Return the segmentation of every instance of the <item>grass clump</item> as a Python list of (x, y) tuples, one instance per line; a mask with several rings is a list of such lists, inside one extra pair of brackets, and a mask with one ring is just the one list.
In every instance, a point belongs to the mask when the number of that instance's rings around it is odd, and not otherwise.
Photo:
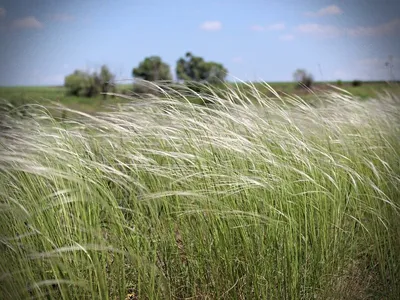
[(208, 93), (203, 105), (191, 104), (186, 95), (167, 93), (123, 104), (109, 112), (90, 115), (60, 106), (68, 117), (61, 122), (54, 120), (45, 108), (36, 105), (24, 110), (32, 117), (17, 117), (5, 108), (2, 116), (7, 125), (1, 134), (0, 147), (1, 253), (0, 299), (52, 298), (63, 299), (123, 299), (129, 294), (145, 299), (363, 299), (370, 297), (394, 299), (400, 294), (399, 273), (400, 259), (399, 174), (399, 100), (393, 95), (383, 95), (377, 100), (358, 102), (349, 94), (330, 92), (319, 97), (320, 102), (309, 105), (299, 97), (267, 98), (254, 89), (252, 99), (233, 89), (221, 94)]

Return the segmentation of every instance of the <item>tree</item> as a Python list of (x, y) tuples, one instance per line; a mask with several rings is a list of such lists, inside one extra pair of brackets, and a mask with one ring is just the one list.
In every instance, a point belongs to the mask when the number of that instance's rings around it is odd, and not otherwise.
[(80, 97), (92, 97), (98, 95), (100, 91), (100, 83), (99, 85), (100, 79), (96, 73), (92, 74), (79, 70), (75, 70), (73, 73), (65, 77), (64, 85), (67, 90), (67, 94)]
[(223, 82), (226, 77), (228, 72), (222, 64), (214, 62), (207, 62), (201, 57), (195, 56), (191, 53), (187, 51), (185, 58), (181, 58), (177, 61), (176, 70), (176, 75), (179, 80), (200, 82), (204, 82), (212, 84), (215, 83)]
[(297, 69), (294, 74), (294, 79), (300, 86), (308, 88), (311, 88), (313, 81), (313, 76), (309, 73), (308, 73), (303, 69)]
[(385, 66), (388, 68), (389, 72), (389, 81), (390, 81), (394, 82), (395, 81), (395, 77), (393, 71), (393, 66), (394, 68), (393, 61), (393, 56), (391, 55), (389, 55), (388, 60), (389, 61), (385, 62)]
[(214, 62), (207, 62), (206, 65), (206, 74), (207, 79), (205, 80), (209, 83), (214, 84), (220, 83), (224, 81), (227, 75), (228, 71), (224, 67), (222, 64)]
[(134, 78), (139, 78), (148, 81), (171, 80), (172, 78), (169, 65), (163, 62), (159, 56), (153, 56), (147, 57), (139, 64), (139, 66), (133, 69), (132, 74)]
[(113, 89), (115, 82), (114, 83), (115, 77), (115, 75), (110, 72), (109, 68), (105, 65), (104, 64), (101, 68), (99, 77), (101, 88), (101, 90), (103, 94), (103, 98), (106, 99), (106, 93)]
[[(91, 74), (87, 72), (79, 70), (75, 70), (73, 73), (65, 77), (64, 85), (67, 90), (67, 94), (80, 97), (93, 97), (99, 95), (100, 92), (107, 93), (115, 88), (113, 84), (115, 76), (112, 74), (106, 65), (103, 65), (101, 68), (100, 73), (95, 72)], [(106, 98), (106, 96), (104, 93), (103, 97)]]

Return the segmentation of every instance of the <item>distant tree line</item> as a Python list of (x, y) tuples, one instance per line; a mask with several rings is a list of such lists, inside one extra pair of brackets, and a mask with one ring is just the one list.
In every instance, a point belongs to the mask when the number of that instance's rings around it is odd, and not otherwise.
[[(223, 84), (229, 71), (220, 63), (209, 61), (205, 61), (202, 57), (194, 55), (189, 51), (185, 55), (177, 60), (175, 71), (178, 82), (183, 84), (187, 87), (196, 92), (207, 92), (209, 86), (214, 86)], [(107, 93), (116, 93), (115, 77), (106, 65), (102, 65), (100, 72), (95, 72), (91, 73), (86, 71), (76, 70), (71, 74), (65, 77), (64, 85), (67, 91), (67, 94), (80, 97), (95, 97), (102, 93), (104, 100), (107, 96)], [(141, 79), (147, 82), (172, 82), (172, 75), (170, 66), (166, 63), (158, 56), (149, 56), (139, 63), (137, 67), (133, 68), (132, 73), (133, 78), (138, 79), (134, 84), (133, 89), (134, 93), (154, 93), (155, 89), (139, 83)], [(313, 76), (304, 69), (297, 69), (293, 75), (294, 80), (299, 88), (303, 88), (310, 89), (314, 82)], [(351, 84), (356, 87), (361, 85), (363, 81), (355, 80)], [(341, 86), (343, 81), (338, 80), (336, 85)]]
[[(213, 85), (222, 83), (225, 81), (228, 71), (221, 63), (210, 61), (205, 61), (202, 57), (196, 56), (189, 52), (187, 52), (184, 57), (178, 59), (176, 65), (176, 76), (179, 82), (185, 83), (194, 89), (193, 83), (200, 83), (204, 85)], [(64, 86), (67, 88), (67, 94), (82, 97), (93, 97), (103, 93), (103, 97), (106, 98), (106, 93), (115, 91), (115, 75), (111, 73), (107, 66), (103, 65), (99, 73), (95, 72), (91, 73), (85, 71), (77, 70), (65, 78)], [(172, 81), (172, 75), (170, 67), (167, 63), (163, 62), (159, 56), (149, 56), (144, 59), (137, 67), (133, 68), (132, 73), (133, 78), (152, 82), (163, 81)], [(140, 93), (140, 87), (135, 90)]]

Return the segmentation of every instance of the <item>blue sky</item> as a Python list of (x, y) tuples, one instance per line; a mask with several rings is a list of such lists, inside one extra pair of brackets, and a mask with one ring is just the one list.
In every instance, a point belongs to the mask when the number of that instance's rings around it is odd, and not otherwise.
[(291, 81), (293, 72), (298, 68), (304, 68), (313, 74), (316, 80), (351, 80), (355, 79), (370, 80), (388, 79), (388, 71), (384, 64), (391, 54), (395, 74), (400, 80), (400, 5), (398, 0), (306, 1), (224, 0), (185, 1), (175, 0), (109, 0), (62, 1), (52, 0), (20, 0), (0, 1), (0, 85), (52, 85), (63, 84), (64, 76), (77, 69), (90, 70), (98, 69), (102, 64), (107, 64), (119, 79), (131, 79), (132, 68), (147, 56), (158, 55), (171, 66), (171, 70), (174, 75), (176, 61), (188, 51), (212, 61), (223, 63), (230, 72), (230, 79), (277, 81)]

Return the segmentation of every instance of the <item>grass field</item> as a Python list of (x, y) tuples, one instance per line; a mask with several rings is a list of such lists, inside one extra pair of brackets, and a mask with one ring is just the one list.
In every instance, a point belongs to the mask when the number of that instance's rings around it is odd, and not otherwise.
[(36, 103), (46, 105), (51, 101), (59, 102), (68, 107), (74, 109), (76, 109), (90, 113), (95, 111), (104, 110), (105, 106), (117, 102), (121, 102), (122, 100), (118, 98), (115, 99), (109, 98), (105, 102), (101, 96), (94, 98), (89, 98), (70, 96), (66, 96), (66, 90), (62, 87), (0, 87), (0, 98), (4, 99), (16, 106), (32, 103)]
[[(98, 111), (104, 111), (110, 104), (121, 103), (127, 103), (123, 98), (112, 98), (108, 97), (105, 101), (102, 96), (94, 98), (89, 98), (66, 96), (66, 90), (62, 87), (0, 87), (0, 99), (5, 99), (17, 106), (29, 103), (37, 103), (45, 105), (50, 101), (56, 101), (70, 108), (90, 113)], [(237, 85), (229, 84), (230, 88), (236, 88), (246, 92), (251, 92), (256, 88), (258, 92), (263, 94), (268, 97), (275, 97), (275, 92), (282, 96), (286, 94), (301, 96), (304, 100), (315, 98), (315, 95), (332, 89), (327, 84), (337, 85), (334, 83), (315, 83), (313, 92), (297, 88), (295, 83), (287, 82), (289, 83), (269, 83), (270, 87), (267, 86), (263, 83), (249, 83), (255, 87), (250, 87), (249, 84), (239, 83)], [(364, 83), (358, 87), (353, 87), (350, 82), (344, 82), (340, 87), (351, 93), (356, 97), (360, 97), (361, 99), (374, 98), (379, 92), (388, 91), (394, 93), (400, 93), (400, 83), (390, 84), (383, 82)], [(129, 94), (132, 90), (132, 83), (127, 84), (119, 84), (117, 88), (118, 94), (123, 92)], [(202, 103), (198, 97), (191, 97), (191, 101), (195, 103)], [(272, 93), (270, 88), (274, 89), (274, 93)]]
[[(365, 86), (356, 91), (378, 99), (363, 101), (344, 93), (320, 93), (317, 104), (312, 106), (298, 97), (287, 97), (272, 101), (252, 90), (256, 98), (249, 102), (233, 90), (223, 99), (210, 96), (206, 99), (210, 106), (198, 105), (169, 96), (125, 102), (92, 115), (81, 111), (85, 104), (92, 109), (92, 102), (80, 103), (78, 99), (61, 98), (66, 106), (79, 104), (77, 109), (46, 107), (52, 111), (67, 111), (69, 118), (59, 122), (41, 106), (25, 107), (25, 118), (3, 107), (2, 118), (7, 127), (0, 134), (0, 229), (0, 299), (333, 299), (397, 299), (400, 294), (400, 139), (400, 94), (370, 95)], [(59, 89), (20, 89), (30, 100), (45, 94), (46, 98), (63, 97)], [(3, 94), (10, 96), (15, 90), (2, 89)]]

